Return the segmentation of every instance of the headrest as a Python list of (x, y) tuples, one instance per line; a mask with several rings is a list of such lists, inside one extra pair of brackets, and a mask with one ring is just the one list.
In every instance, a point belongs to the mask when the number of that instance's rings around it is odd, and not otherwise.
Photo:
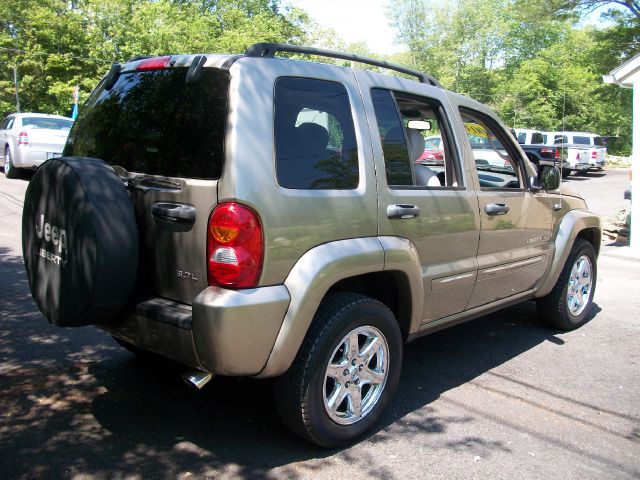
[(415, 162), (423, 153), (425, 149), (425, 143), (424, 138), (418, 130), (406, 128), (407, 136), (409, 140), (409, 146), (410, 156), (411, 160)]
[(301, 123), (296, 129), (296, 135), (301, 142), (303, 143), (305, 151), (314, 154), (320, 153), (324, 151), (328, 145), (329, 139), (328, 131), (323, 127), (315, 123)]

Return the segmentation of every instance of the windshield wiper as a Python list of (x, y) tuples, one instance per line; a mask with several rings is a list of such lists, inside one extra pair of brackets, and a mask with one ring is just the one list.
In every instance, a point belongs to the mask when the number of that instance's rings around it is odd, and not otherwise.
[(113, 165), (114, 170), (118, 175), (125, 186), (126, 189), (131, 190), (135, 189), (140, 190), (147, 190), (155, 188), (177, 190), (181, 190), (182, 186), (180, 182), (161, 178), (151, 175), (141, 175), (133, 176), (124, 168), (118, 165)]

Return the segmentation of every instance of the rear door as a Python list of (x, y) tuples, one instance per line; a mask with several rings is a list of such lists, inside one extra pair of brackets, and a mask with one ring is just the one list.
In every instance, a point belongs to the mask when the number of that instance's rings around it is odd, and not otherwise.
[[(467, 175), (461, 162), (453, 127), (448, 115), (448, 101), (443, 89), (389, 77), (375, 76), (363, 71), (356, 71), (372, 133), (374, 156), (378, 181), (378, 211), (379, 235), (406, 238), (415, 246), (421, 262), (424, 294), (422, 324), (463, 311), (472, 292), (477, 270), (476, 258), (479, 226), (477, 197), (473, 189), (467, 187)], [(424, 136), (441, 135), (444, 155), (444, 166), (424, 165), (418, 160), (424, 148)]]
[(134, 63), (120, 74), (112, 88), (107, 91), (102, 83), (93, 93), (81, 111), (67, 143), (64, 155), (79, 155), (99, 158), (112, 165), (128, 187), (138, 223), (140, 243), (139, 283), (148, 293), (190, 304), (198, 293), (207, 286), (206, 251), (207, 227), (209, 216), (217, 202), (217, 185), (223, 166), (228, 87), (228, 73), (215, 68), (205, 68), (198, 82), (186, 84), (187, 66), (164, 68), (164, 63), (147, 64), (143, 61)]

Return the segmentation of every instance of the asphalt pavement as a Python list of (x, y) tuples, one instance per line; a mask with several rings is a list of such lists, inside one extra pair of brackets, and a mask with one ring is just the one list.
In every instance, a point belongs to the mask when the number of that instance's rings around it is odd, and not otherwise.
[[(62, 329), (47, 324), (31, 300), (21, 258), (20, 235), (21, 211), (27, 180), (7, 180), (0, 174), (0, 446), (0, 477), (10, 479), (287, 478), (372, 478), (634, 479), (640, 478), (640, 375), (638, 350), (640, 345), (640, 260), (625, 257), (623, 246), (604, 245), (598, 263), (598, 280), (591, 322), (570, 333), (552, 331), (539, 323), (532, 301), (420, 339), (406, 347), (402, 376), (394, 402), (369, 436), (347, 449), (325, 450), (310, 446), (288, 433), (275, 415), (269, 381), (216, 378), (201, 392), (193, 391), (180, 380), (181, 367), (161, 359), (138, 359), (117, 345), (108, 335), (94, 328)], [(568, 180), (603, 217), (614, 217), (629, 177), (622, 170)]]

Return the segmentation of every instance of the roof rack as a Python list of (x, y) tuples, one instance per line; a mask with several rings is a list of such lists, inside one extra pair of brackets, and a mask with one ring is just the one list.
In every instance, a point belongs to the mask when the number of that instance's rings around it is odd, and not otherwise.
[(311, 47), (295, 45), (274, 43), (257, 43), (247, 48), (244, 56), (255, 57), (259, 57), (274, 58), (277, 52), (298, 53), (348, 60), (380, 67), (417, 77), (421, 83), (423, 83), (442, 88), (441, 84), (432, 76), (416, 70), (411, 69), (395, 64), (355, 54), (339, 52)]

